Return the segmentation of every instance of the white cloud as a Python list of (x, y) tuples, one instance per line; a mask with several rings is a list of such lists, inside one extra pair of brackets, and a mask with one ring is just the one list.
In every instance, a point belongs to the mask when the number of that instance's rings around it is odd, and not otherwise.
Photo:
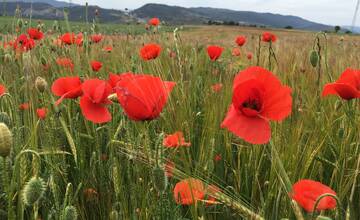
[[(295, 0), (221, 0), (223, 1), (215, 0), (138, 0), (134, 1), (130, 0), (119, 1), (111, 0), (88, 0), (89, 4), (94, 5), (98, 5), (105, 8), (111, 8), (122, 9), (126, 8), (135, 9), (147, 3), (161, 3), (171, 5), (175, 5), (187, 7), (200, 7), (198, 6), (225, 8), (237, 10), (275, 13), (299, 16), (309, 20), (326, 24), (339, 25), (350, 25), (352, 21), (353, 15), (355, 10), (356, 0), (301, 0), (303, 1)], [(73, 0), (74, 3), (78, 3), (85, 4), (86, 0)]]

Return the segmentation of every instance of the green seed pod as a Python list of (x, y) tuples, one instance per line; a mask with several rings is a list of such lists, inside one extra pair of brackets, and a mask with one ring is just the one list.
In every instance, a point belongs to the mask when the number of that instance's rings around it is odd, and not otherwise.
[(5, 124), (9, 127), (11, 127), (12, 121), (9, 115), (5, 112), (0, 112), (0, 123), (4, 123)]
[(37, 90), (41, 93), (43, 93), (46, 89), (48, 85), (48, 84), (45, 79), (41, 77), (37, 77), (35, 81), (35, 86)]
[(344, 130), (345, 129), (341, 128), (338, 130), (338, 134), (340, 138), (343, 138), (344, 136)]
[(317, 51), (313, 50), (310, 54), (310, 62), (313, 67), (316, 67), (318, 65), (319, 59), (319, 55)]
[(4, 157), (9, 156), (10, 152), (12, 147), (13, 141), (12, 133), (11, 132), (5, 123), (0, 123), (0, 156)]
[(111, 212), (109, 216), (109, 219), (112, 220), (119, 220), (119, 215), (118, 211), (115, 210), (111, 211)]
[(18, 27), (21, 28), (22, 28), (23, 24), (23, 20), (22, 19), (18, 19), (17, 24)]
[(41, 199), (45, 191), (46, 187), (44, 182), (41, 178), (37, 177), (32, 177), (29, 181), (25, 186), (23, 190), (23, 201), (27, 206), (31, 206), (40, 199)]
[(166, 190), (168, 181), (166, 175), (165, 176), (165, 172), (162, 168), (158, 167), (155, 167), (153, 170), (153, 177), (154, 187), (160, 192), (162, 192)]
[(64, 213), (63, 220), (76, 220), (78, 217), (77, 209), (73, 206), (67, 206), (64, 211)]

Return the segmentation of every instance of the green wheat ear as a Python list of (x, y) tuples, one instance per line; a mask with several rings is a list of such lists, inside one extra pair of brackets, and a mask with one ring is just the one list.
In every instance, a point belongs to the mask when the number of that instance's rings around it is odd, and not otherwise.
[(13, 142), (12, 134), (11, 132), (5, 123), (0, 123), (0, 156), (7, 157), (5, 156), (9, 156)]
[(64, 213), (63, 220), (76, 220), (78, 216), (77, 209), (73, 206), (67, 206), (65, 209)]
[(9, 113), (4, 112), (0, 112), (0, 123), (4, 123), (5, 124), (9, 127), (11, 127), (12, 123), (12, 121), (9, 115), (7, 114)]
[(153, 179), (154, 187), (160, 192), (164, 192), (166, 190), (168, 182), (167, 178), (165, 174), (165, 171), (161, 168), (157, 166), (153, 170)]
[(35, 203), (40, 199), (41, 199), (44, 194), (46, 188), (45, 183), (41, 178), (37, 177), (32, 177), (27, 183), (24, 188), (23, 191), (23, 201), (27, 206), (31, 206)]

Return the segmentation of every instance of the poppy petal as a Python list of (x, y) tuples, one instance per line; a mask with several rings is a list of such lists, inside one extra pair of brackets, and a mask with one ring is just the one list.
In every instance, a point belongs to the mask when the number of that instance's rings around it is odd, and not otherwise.
[(110, 113), (107, 108), (100, 104), (93, 103), (88, 97), (84, 96), (80, 99), (80, 107), (82, 111), (82, 113), (86, 119), (95, 123), (105, 123), (111, 121), (112, 118)]
[(270, 92), (265, 94), (263, 106), (263, 110), (261, 113), (262, 116), (269, 119), (276, 121), (280, 121), (282, 120), (291, 114), (292, 109), (292, 105), (291, 88), (290, 88), (286, 86), (281, 86), (276, 92), (272, 93)]
[(360, 92), (355, 88), (348, 84), (338, 83), (331, 83), (325, 85), (322, 95), (324, 97), (330, 95), (337, 95), (346, 100), (349, 100), (355, 98), (360, 98)]

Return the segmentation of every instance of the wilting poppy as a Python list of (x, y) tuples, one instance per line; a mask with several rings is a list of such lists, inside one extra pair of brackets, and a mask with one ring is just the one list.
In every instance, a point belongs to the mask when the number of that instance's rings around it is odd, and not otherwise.
[(169, 95), (176, 83), (174, 82), (163, 81), (158, 77), (153, 76), (149, 75), (139, 75), (131, 74), (119, 81), (115, 89), (120, 103), (128, 117), (133, 120), (138, 121), (151, 120), (156, 118), (161, 114), (162, 110), (167, 102)]
[(144, 46), (143, 46), (140, 51), (140, 56), (146, 61), (150, 60), (155, 59), (160, 55), (161, 51), (162, 50), (160, 46), (156, 44), (148, 44)]
[(13, 47), (15, 50), (26, 51), (33, 49), (35, 47), (35, 43), (33, 39), (27, 37), (27, 35), (23, 34), (16, 39), (13, 45)]
[(241, 52), (239, 48), (233, 48), (232, 52), (232, 56), (240, 56), (241, 54)]
[(59, 66), (66, 68), (69, 68), (72, 72), (74, 68), (74, 65), (71, 59), (69, 58), (58, 58), (57, 57), (56, 62)]
[(0, 97), (4, 95), (6, 92), (6, 87), (4, 85), (0, 84)]
[(161, 23), (160, 22), (159, 18), (151, 18), (148, 22), (148, 24), (153, 26), (157, 26)]
[(236, 44), (241, 47), (242, 46), (246, 43), (246, 39), (245, 36), (238, 36), (235, 41)]
[(342, 98), (342, 99), (349, 100), (356, 98), (360, 98), (360, 70), (356, 70), (348, 68), (343, 72), (338, 80), (334, 83), (332, 83), (326, 84), (323, 90), (322, 95), (324, 97), (330, 95), (336, 95)]
[(90, 79), (83, 82), (82, 87), (83, 95), (80, 100), (80, 106), (82, 113), (86, 119), (95, 123), (102, 123), (109, 122), (112, 118), (110, 113), (106, 106), (107, 105), (111, 104), (111, 102), (108, 98), (112, 91), (111, 86), (105, 81), (98, 79)]
[(76, 38), (74, 33), (67, 33), (63, 34), (60, 38), (62, 42), (63, 43), (67, 45), (71, 45), (75, 43)]
[(177, 204), (186, 205), (191, 205), (195, 203), (195, 202), (199, 200), (203, 200), (205, 196), (205, 188), (203, 182), (200, 180), (192, 178), (188, 178), (181, 181), (176, 184), (173, 191), (174, 197)]
[(101, 69), (103, 64), (101, 62), (97, 61), (96, 62), (95, 60), (91, 62), (91, 66), (93, 71), (97, 72)]
[(262, 35), (262, 41), (267, 42), (272, 42), (272, 43), (276, 42), (277, 38), (276, 35), (273, 34), (269, 32), (264, 32)]
[(27, 31), (28, 34), (31, 39), (37, 40), (41, 40), (43, 37), (43, 33), (37, 28), (29, 28)]
[(185, 140), (182, 132), (175, 132), (174, 134), (166, 135), (166, 136), (163, 140), (163, 144), (165, 147), (172, 148), (183, 146), (187, 146), (185, 147), (191, 146), (191, 144), (190, 142), (186, 142)]
[[(296, 202), (308, 212), (313, 212), (314, 208), (316, 202), (319, 197), (325, 194), (331, 194), (336, 196), (336, 192), (329, 187), (319, 182), (311, 180), (304, 179), (299, 181), (293, 185), (290, 195)], [(336, 208), (336, 201), (333, 197), (327, 196), (322, 198), (316, 208), (317, 211), (332, 209)]]
[(95, 43), (99, 43), (103, 38), (104, 37), (100, 34), (95, 34), (91, 35), (91, 42)]
[(223, 51), (223, 48), (218, 46), (208, 46), (207, 51), (208, 55), (212, 61), (216, 61), (221, 55)]
[(226, 117), (221, 125), (222, 128), (226, 128), (239, 137), (252, 144), (263, 144), (269, 142), (271, 135), (271, 130), (269, 120), (280, 121), (286, 118), (291, 113), (292, 105), (291, 89), (287, 86), (283, 86), (276, 76), (271, 73), (271, 72), (260, 67), (252, 67), (240, 72), (235, 78), (233, 88), (233, 92), (232, 103)]
[(62, 77), (54, 81), (51, 88), (53, 94), (60, 97), (60, 99), (56, 101), (56, 105), (59, 105), (62, 101), (64, 99), (74, 99), (80, 97), (82, 94), (81, 82), (80, 77)]
[(46, 118), (47, 112), (47, 108), (38, 108), (36, 111), (37, 115), (39, 119), (44, 120)]
[(28, 103), (23, 103), (19, 105), (19, 110), (28, 110), (30, 108), (30, 104)]
[(222, 83), (218, 83), (211, 86), (211, 87), (214, 93), (215, 92), (220, 92), (223, 86), (223, 84)]

